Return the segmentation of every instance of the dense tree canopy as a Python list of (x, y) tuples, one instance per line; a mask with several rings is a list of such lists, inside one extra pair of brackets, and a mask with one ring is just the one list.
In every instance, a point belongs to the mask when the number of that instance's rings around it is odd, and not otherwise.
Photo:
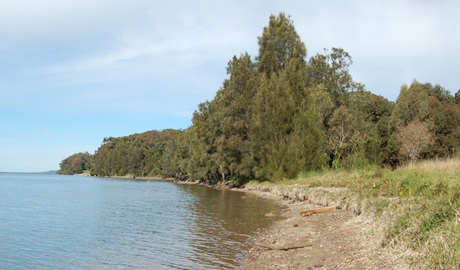
[(56, 173), (66, 175), (80, 174), (87, 170), (91, 169), (91, 160), (92, 156), (87, 152), (83, 153), (77, 153), (70, 156), (64, 159), (60, 164), (60, 170)]
[(104, 139), (102, 145), (93, 156), (93, 164), (91, 174), (98, 176), (124, 176), (129, 175), (134, 176), (141, 176), (174, 177), (174, 171), (164, 164), (169, 164), (173, 157), (170, 148), (170, 144), (182, 131), (168, 129), (163, 131), (153, 131), (117, 138), (110, 137)]
[(171, 130), (153, 131), (116, 138), (105, 138), (101, 146), (90, 159), (90, 164), (81, 165), (78, 157), (72, 156), (61, 162), (61, 173), (74, 173), (91, 167), (91, 174), (99, 176), (147, 176), (168, 177), (185, 180), (191, 179), (212, 182), (231, 180), (242, 181), (255, 178), (275, 180), (296, 177), (300, 172), (336, 168), (352, 168), (369, 165), (394, 166), (405, 162), (437, 157), (447, 157), (458, 154), (460, 150), (460, 92), (454, 96), (440, 85), (423, 84), (415, 80), (409, 85), (403, 85), (395, 103), (366, 90), (364, 85), (354, 81), (349, 71), (353, 58), (342, 48), (325, 49), (324, 54), (317, 54), (308, 59), (306, 46), (297, 33), (290, 17), (281, 12), (278, 16), (272, 15), (258, 40), (259, 54), (253, 58), (247, 53), (232, 57), (227, 66), (227, 77), (212, 100), (200, 103), (193, 115), (192, 124), (186, 131)]

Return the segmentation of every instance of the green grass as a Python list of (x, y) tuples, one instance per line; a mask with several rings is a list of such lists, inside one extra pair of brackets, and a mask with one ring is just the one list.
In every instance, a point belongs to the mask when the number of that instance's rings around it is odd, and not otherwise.
[(298, 200), (309, 200), (326, 205), (339, 205), (358, 214), (362, 213), (373, 219), (382, 232), (380, 245), (384, 249), (405, 250), (408, 255), (406, 259), (413, 266), (417, 268), (438, 269), (460, 269), (460, 159), (448, 159), (422, 162), (392, 170), (383, 169), (373, 166), (355, 170), (332, 170), (319, 173), (313, 172), (301, 173), (297, 179), (278, 181), (274, 183), (264, 183), (250, 182), (248, 186), (261, 190), (265, 189)]

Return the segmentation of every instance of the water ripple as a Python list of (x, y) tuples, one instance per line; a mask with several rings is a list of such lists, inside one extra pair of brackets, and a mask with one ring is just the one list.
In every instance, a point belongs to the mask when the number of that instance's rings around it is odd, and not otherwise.
[(263, 215), (277, 208), (270, 202), (233, 192), (217, 191), (195, 186), (179, 186), (169, 182), (145, 182), (77, 177), (30, 175), (0, 175), (0, 249), (0, 269), (229, 269), (236, 268), (244, 258), (250, 238), (258, 228), (269, 225), (271, 220)]

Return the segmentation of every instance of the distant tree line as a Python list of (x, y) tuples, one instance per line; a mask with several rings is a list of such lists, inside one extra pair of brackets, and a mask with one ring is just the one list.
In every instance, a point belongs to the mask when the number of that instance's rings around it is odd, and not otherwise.
[[(299, 37), (289, 16), (281, 13), (277, 16), (272, 15), (258, 40), (259, 54), (254, 59), (247, 53), (235, 56), (229, 62), (227, 68), (228, 77), (212, 100), (201, 103), (193, 115), (192, 124), (187, 130), (173, 130), (153, 131), (117, 138), (106, 138), (90, 160), (91, 174), (99, 176), (120, 176), (124, 175), (169, 177), (186, 180), (192, 179), (213, 182), (225, 180), (270, 179), (295, 178), (300, 172), (344, 168), (356, 168), (371, 165), (395, 167), (404, 162), (415, 162), (419, 159), (455, 156), (460, 150), (460, 91), (454, 96), (441, 86), (414, 81), (409, 85), (403, 85), (395, 103), (366, 90), (364, 85), (354, 81), (349, 71), (352, 61), (351, 57), (344, 49), (334, 48), (308, 58), (306, 47)], [(69, 162), (61, 162), (61, 168)]]
[(182, 131), (170, 129), (161, 131), (151, 131), (118, 138), (109, 137), (104, 139), (102, 145), (93, 156), (91, 174), (99, 176), (123, 176), (127, 175), (136, 176), (145, 176), (174, 177), (175, 173), (173, 168), (171, 167), (173, 163), (175, 143), (179, 135)]
[(58, 175), (59, 174), (67, 175), (80, 174), (91, 169), (91, 163), (92, 155), (87, 152), (83, 153), (77, 153), (70, 156), (61, 161), (60, 166), (60, 170), (57, 171)]

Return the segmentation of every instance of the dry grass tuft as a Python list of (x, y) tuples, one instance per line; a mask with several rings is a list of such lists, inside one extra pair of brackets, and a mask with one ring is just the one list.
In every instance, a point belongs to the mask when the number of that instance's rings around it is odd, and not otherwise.
[(375, 253), (390, 254), (394, 254), (398, 259), (403, 258), (415, 268), (442, 269), (460, 269), (460, 159), (454, 159), (425, 161), (405, 166), (393, 171), (374, 167), (351, 171), (327, 171), (323, 173), (302, 173), (298, 179), (281, 181), (276, 183), (263, 183), (251, 182), (246, 186), (250, 189), (270, 192), (291, 200), (307, 201), (325, 206), (340, 206), (353, 212), (358, 215), (363, 214), (374, 222), (370, 230), (374, 232), (373, 238), (379, 241)]
[(452, 172), (458, 172), (460, 169), (460, 159), (435, 159), (437, 160), (423, 161), (416, 163), (407, 165), (404, 167), (400, 169), (402, 170), (406, 169), (405, 170), (421, 172), (431, 172), (435, 171)]

